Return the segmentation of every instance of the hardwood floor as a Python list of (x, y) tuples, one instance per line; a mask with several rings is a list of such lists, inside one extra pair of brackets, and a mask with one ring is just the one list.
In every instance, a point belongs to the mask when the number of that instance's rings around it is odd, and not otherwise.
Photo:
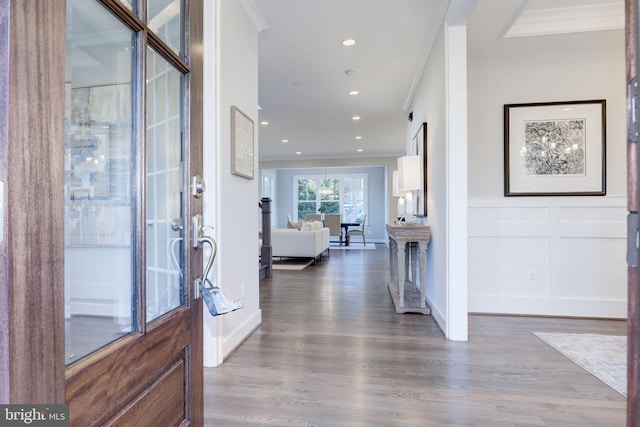
[(531, 334), (532, 331), (592, 333), (626, 335), (625, 321), (542, 318), (472, 315), (469, 320), (469, 342), (452, 342), (445, 339), (432, 317), (419, 314), (395, 314), (386, 283), (388, 276), (388, 251), (381, 245), (374, 251), (333, 251), (327, 259), (302, 271), (274, 271), (273, 276), (260, 284), (263, 325), (219, 367), (205, 369), (205, 426), (436, 426), (625, 426), (625, 398)]

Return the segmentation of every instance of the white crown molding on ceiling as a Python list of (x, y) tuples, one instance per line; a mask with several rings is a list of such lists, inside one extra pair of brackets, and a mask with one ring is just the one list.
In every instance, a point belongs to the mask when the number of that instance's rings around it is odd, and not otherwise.
[(263, 30), (267, 29), (267, 25), (265, 20), (260, 12), (258, 8), (253, 0), (238, 0), (243, 7), (248, 17), (253, 24), (258, 34), (260, 34)]
[(402, 106), (403, 111), (407, 112), (411, 106), (416, 90), (426, 66), (427, 61), (432, 49), (434, 42), (446, 16), (447, 10), (449, 5), (446, 2), (441, 10), (436, 14), (436, 18), (431, 21), (436, 25), (428, 25), (428, 30), (425, 36), (417, 61), (416, 66), (408, 94)]
[(624, 1), (613, 3), (608, 3), (571, 7), (565, 7), (542, 9), (531, 9), (523, 8), (522, 12), (515, 19), (513, 23), (503, 34), (503, 38), (572, 33), (619, 29), (623, 29), (625, 25), (625, 18)]
[(436, 15), (437, 19), (432, 20), (438, 25), (430, 25), (424, 40), (418, 59), (409, 91), (402, 108), (403, 111), (407, 112), (411, 106), (416, 91), (423, 74), (435, 40), (440, 29), (445, 22), (453, 26), (466, 25), (469, 17), (476, 5), (477, 0), (451, 0), (444, 3), (444, 7)]

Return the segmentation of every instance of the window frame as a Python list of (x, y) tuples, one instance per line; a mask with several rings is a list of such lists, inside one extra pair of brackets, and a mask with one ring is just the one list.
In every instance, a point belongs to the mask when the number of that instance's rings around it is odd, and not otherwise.
[[(328, 174), (316, 173), (314, 174), (303, 174), (293, 175), (292, 180), (292, 211), (298, 219), (299, 217), (299, 209), (298, 188), (300, 180), (314, 180), (316, 183), (316, 193), (315, 197), (316, 211), (320, 208), (322, 202), (327, 200), (322, 200), (320, 191), (322, 179), (339, 179), (339, 211), (343, 218), (343, 221), (352, 222), (347, 216), (345, 212), (345, 179), (351, 179), (356, 180), (361, 179), (363, 186), (362, 199), (349, 200), (349, 202), (362, 202), (362, 211), (355, 215), (354, 221), (368, 212), (368, 173), (348, 173)], [(302, 200), (302, 202), (311, 202), (311, 200)]]

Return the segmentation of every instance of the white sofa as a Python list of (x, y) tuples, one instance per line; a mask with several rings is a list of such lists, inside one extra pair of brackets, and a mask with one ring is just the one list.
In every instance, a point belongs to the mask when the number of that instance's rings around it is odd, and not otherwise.
[(314, 221), (312, 222), (304, 223), (299, 230), (297, 228), (275, 229), (271, 229), (272, 256), (277, 257), (300, 257), (317, 258), (321, 256), (324, 251), (328, 251), (329, 247), (329, 228), (324, 227), (321, 221)]

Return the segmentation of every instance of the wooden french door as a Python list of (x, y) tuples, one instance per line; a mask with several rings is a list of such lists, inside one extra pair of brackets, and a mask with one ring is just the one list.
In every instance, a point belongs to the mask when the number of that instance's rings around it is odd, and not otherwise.
[(193, 240), (194, 217), (202, 213), (202, 203), (192, 177), (202, 175), (202, 0), (0, 0), (0, 181), (0, 377), (0, 403), (33, 404), (69, 404), (71, 425), (174, 426), (203, 425), (202, 340), (202, 302), (192, 286), (202, 270), (202, 251)]
[(638, 54), (638, 37), (640, 33), (638, 18), (638, 0), (626, 0), (626, 56), (627, 98), (628, 136), (627, 141), (628, 197), (628, 293), (628, 375), (627, 426), (637, 426), (640, 421), (638, 402), (638, 377), (640, 365), (638, 346), (640, 334), (640, 276), (639, 272), (640, 258), (638, 243), (640, 232), (638, 217), (640, 204), (640, 160), (638, 146), (640, 136), (639, 113), (638, 62), (640, 58)]

